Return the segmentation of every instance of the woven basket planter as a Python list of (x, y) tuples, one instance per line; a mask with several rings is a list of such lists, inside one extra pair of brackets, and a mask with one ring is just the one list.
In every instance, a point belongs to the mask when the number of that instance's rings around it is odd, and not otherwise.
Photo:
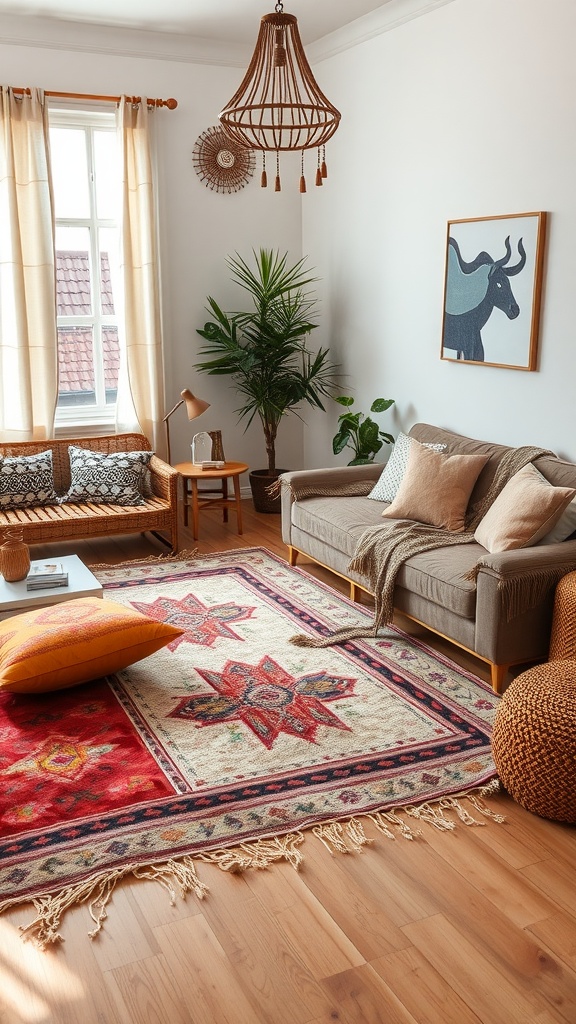
[(279, 476), (288, 471), (283, 469), (279, 469), (273, 474), (269, 474), (268, 470), (254, 470), (249, 473), (249, 479), (251, 488), (254, 507), (257, 512), (266, 513), (281, 513), (281, 500), (279, 488), (276, 495), (271, 495), (268, 490), (277, 481)]
[(558, 660), (534, 667), (518, 676), (506, 690), (496, 714), (492, 738), (492, 752), (501, 782), (516, 801), (528, 810), (545, 818), (565, 822), (576, 823), (576, 660)]

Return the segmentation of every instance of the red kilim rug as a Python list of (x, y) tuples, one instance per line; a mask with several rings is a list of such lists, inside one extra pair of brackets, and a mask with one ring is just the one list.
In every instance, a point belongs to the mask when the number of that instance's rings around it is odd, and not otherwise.
[(169, 646), (111, 678), (41, 696), (0, 693), (0, 909), (33, 900), (38, 914), (31, 931), (42, 945), (58, 937), (59, 917), (73, 903), (88, 901), (98, 930), (115, 883), (127, 874), (157, 878), (171, 890), (203, 892), (192, 858), (210, 859), (224, 868), (262, 867), (282, 857), (298, 866), (304, 830), (312, 829), (332, 851), (358, 849), (366, 839), (362, 825), (368, 815), (384, 835), (414, 838), (422, 820), (450, 830), (458, 819), (472, 825), (493, 814), (482, 798), (496, 773), (490, 754), (490, 731), (497, 700), (487, 685), (391, 626), (374, 639), (349, 641), (331, 648), (311, 649), (291, 645), (290, 636), (305, 631), (321, 635), (338, 627), (371, 622), (371, 614), (262, 549), (243, 549), (204, 557), (128, 564), (98, 571), (107, 597), (183, 628), (186, 632)]

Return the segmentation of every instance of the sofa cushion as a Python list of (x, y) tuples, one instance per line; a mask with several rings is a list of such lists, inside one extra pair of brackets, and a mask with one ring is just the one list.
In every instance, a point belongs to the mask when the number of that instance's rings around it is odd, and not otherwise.
[(534, 545), (552, 529), (566, 507), (576, 495), (576, 488), (554, 487), (539, 472), (534, 465), (528, 464), (510, 479), (484, 516), (475, 532), (475, 539), (491, 553), (501, 552)]
[(0, 509), (14, 509), (48, 505), (58, 502), (58, 497), (54, 489), (52, 451), (49, 450), (27, 456), (21, 455), (10, 457), (0, 456)]
[(465, 525), (465, 516), (471, 493), (478, 476), (486, 462), (485, 455), (449, 455), (426, 448), (421, 445), (413, 445), (409, 453), (407, 469), (394, 501), (381, 513), (384, 518), (412, 520), (456, 532), (463, 532)]
[[(381, 507), (366, 497), (317, 497), (293, 502), (291, 509), (293, 526), (307, 538), (303, 549), (329, 566), (332, 562), (327, 556), (330, 550), (345, 553), (347, 561), (351, 559), (360, 538), (368, 527), (382, 524)], [(475, 618), (476, 584), (465, 579), (465, 574), (473, 567), (484, 552), (480, 545), (473, 543), (439, 549), (413, 556), (400, 569), (396, 584), (467, 618)], [(341, 571), (345, 572), (345, 562)]]
[[(394, 447), (380, 477), (368, 497), (374, 500), (393, 502), (406, 471), (410, 449), (412, 445), (419, 444), (416, 440), (400, 431), (395, 442)], [(427, 442), (424, 447), (443, 452), (446, 448), (446, 444)]]
[(60, 500), (64, 503), (69, 502), (74, 503), (111, 504), (125, 506), (137, 506), (145, 504), (144, 491), (146, 471), (153, 453), (149, 451), (135, 451), (104, 454), (79, 447), (70, 444), (69, 449), (71, 477), (70, 488)]

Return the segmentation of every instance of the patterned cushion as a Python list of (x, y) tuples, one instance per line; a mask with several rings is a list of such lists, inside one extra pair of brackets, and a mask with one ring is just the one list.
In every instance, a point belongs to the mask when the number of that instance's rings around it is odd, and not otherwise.
[(135, 506), (145, 504), (143, 493), (145, 474), (153, 453), (148, 451), (138, 451), (114, 453), (108, 455), (71, 445), (69, 451), (71, 474), (71, 484), (67, 493), (61, 498), (61, 502), (77, 503), (110, 504), (126, 506)]
[(48, 450), (31, 456), (0, 457), (0, 509), (11, 509), (38, 506), (57, 503), (58, 497), (54, 489), (52, 452)]
[[(421, 443), (401, 432), (400, 432), (395, 442), (394, 447), (381, 475), (368, 497), (375, 500), (393, 502), (405, 473), (411, 446)], [(446, 449), (446, 444), (425, 443), (424, 446), (440, 453)]]
[(112, 601), (95, 597), (88, 597), (71, 600), (12, 616), (0, 623), (0, 690), (21, 693), (36, 693), (67, 688), (116, 672), (162, 648), (182, 635), (183, 630), (167, 622), (162, 622)]

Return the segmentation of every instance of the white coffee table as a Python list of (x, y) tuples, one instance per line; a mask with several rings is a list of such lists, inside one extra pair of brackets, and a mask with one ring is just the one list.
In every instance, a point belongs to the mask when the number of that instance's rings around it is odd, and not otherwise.
[[(94, 596), (102, 598), (103, 593), (101, 584), (77, 555), (58, 556), (58, 560), (68, 572), (68, 585), (64, 587), (47, 588), (28, 591), (26, 579), (15, 582), (7, 582), (0, 576), (0, 619), (39, 607), (47, 606), (75, 598)], [(47, 560), (31, 561), (31, 565), (41, 564)]]

